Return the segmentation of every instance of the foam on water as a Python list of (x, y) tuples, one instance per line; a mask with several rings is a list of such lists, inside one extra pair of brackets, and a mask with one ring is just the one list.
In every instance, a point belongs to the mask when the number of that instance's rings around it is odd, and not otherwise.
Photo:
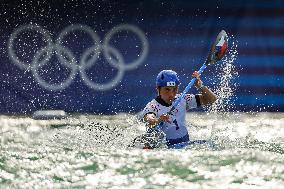
[(204, 137), (209, 127), (215, 126), (216, 136), (220, 142), (219, 147), (213, 150), (204, 145), (193, 145), (183, 150), (175, 150), (159, 149), (147, 151), (138, 149), (127, 148), (127, 142), (143, 132), (143, 125), (134, 115), (124, 114), (109, 116), (101, 116), (89, 115), (73, 116), (61, 121), (41, 121), (28, 118), (21, 118), (4, 116), (0, 117), (1, 144), (0, 153), (0, 187), (23, 188), (95, 188), (182, 188), (206, 188), (214, 186), (221, 188), (238, 188), (242, 187), (265, 188), (281, 188), (284, 183), (283, 175), (284, 171), (283, 161), (284, 147), (284, 114), (263, 113), (251, 114), (246, 113), (232, 114), (228, 113), (225, 119), (222, 114), (188, 113), (187, 122), (192, 125), (191, 132), (193, 137)]

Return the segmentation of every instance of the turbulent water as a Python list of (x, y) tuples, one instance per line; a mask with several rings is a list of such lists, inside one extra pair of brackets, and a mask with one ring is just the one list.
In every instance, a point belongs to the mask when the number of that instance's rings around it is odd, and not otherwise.
[(191, 139), (212, 139), (215, 144), (214, 149), (206, 144), (198, 145), (192, 145), (185, 149), (179, 150), (160, 149), (148, 150), (137, 149), (128, 147), (133, 139), (144, 132), (144, 125), (132, 114), (122, 114), (110, 116), (82, 115), (73, 115), (64, 120), (52, 120), (46, 121), (34, 120), (28, 117), (0, 116), (0, 135), (1, 139), (0, 156), (0, 188), (214, 188), (283, 188), (284, 184), (284, 113), (228, 113), (224, 114), (202, 113), (188, 113), (187, 118)]

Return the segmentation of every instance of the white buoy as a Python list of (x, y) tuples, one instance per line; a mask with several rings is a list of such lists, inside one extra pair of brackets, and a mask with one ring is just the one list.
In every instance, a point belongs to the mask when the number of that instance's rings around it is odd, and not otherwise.
[(42, 120), (59, 119), (63, 119), (67, 117), (67, 115), (65, 111), (63, 110), (38, 110), (33, 113), (32, 118), (36, 120)]

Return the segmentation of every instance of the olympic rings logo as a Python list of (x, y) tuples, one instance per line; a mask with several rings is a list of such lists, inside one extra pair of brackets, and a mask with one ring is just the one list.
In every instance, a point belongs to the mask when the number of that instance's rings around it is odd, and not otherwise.
[[(96, 32), (93, 31), (89, 26), (77, 24), (75, 25), (71, 25), (62, 30), (55, 42), (53, 42), (52, 38), (48, 31), (38, 25), (27, 24), (29, 25), (23, 25), (17, 28), (11, 35), (8, 42), (8, 54), (13, 63), (21, 69), (32, 72), (33, 76), (40, 86), (51, 91), (58, 91), (63, 90), (69, 86), (79, 72), (82, 80), (87, 86), (94, 90), (103, 91), (111, 89), (117, 85), (123, 78), (125, 71), (136, 69), (145, 59), (149, 50), (148, 40), (142, 30), (133, 25), (127, 24), (121, 24), (111, 29), (106, 35), (101, 45), (100, 39)], [(17, 36), (26, 31), (34, 31), (45, 39), (46, 46), (36, 51), (33, 57), (32, 62), (28, 64), (26, 63), (18, 57), (14, 49), (14, 44)], [(118, 49), (110, 45), (111, 38), (117, 33), (122, 31), (133, 32), (141, 40), (141, 51), (136, 60), (126, 64), (122, 55)], [(46, 82), (39, 73), (39, 69), (41, 68), (49, 62), (53, 54), (55, 54), (61, 65), (71, 70), (68, 78), (61, 82), (55, 83)], [(79, 63), (77, 61), (74, 55), (69, 48), (63, 45), (63, 39), (69, 34), (75, 31), (81, 31), (86, 33), (91, 37), (93, 45), (82, 53)], [(96, 83), (89, 78), (86, 72), (89, 68), (90, 69), (96, 62), (102, 53), (105, 58), (107, 63), (112, 67), (118, 70), (115, 77), (111, 81), (104, 83)]]

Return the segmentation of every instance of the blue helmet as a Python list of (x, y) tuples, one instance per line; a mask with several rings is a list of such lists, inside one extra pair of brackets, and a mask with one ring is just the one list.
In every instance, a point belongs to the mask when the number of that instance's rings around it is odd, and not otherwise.
[(180, 83), (178, 76), (176, 72), (172, 70), (163, 70), (157, 75), (156, 82), (156, 86), (160, 87), (169, 86), (178, 86)]

